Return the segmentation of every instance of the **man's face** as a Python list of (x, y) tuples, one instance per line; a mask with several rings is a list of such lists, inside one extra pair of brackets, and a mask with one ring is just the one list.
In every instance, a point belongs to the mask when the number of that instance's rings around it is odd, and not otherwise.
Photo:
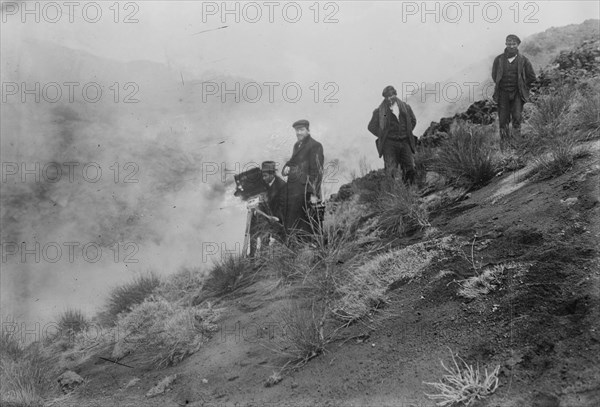
[(507, 40), (505, 43), (506, 47), (510, 50), (515, 50), (518, 48), (519, 44), (514, 40)]
[(275, 178), (275, 174), (270, 172), (263, 172), (262, 174), (262, 178), (264, 182), (268, 184)]
[(296, 127), (295, 129), (298, 142), (299, 141), (301, 141), (305, 139), (309, 134), (309, 130), (305, 127)]
[(391, 96), (387, 96), (386, 99), (388, 103), (388, 104), (392, 105), (394, 102), (394, 98), (397, 96), (395, 95), (389, 95)]

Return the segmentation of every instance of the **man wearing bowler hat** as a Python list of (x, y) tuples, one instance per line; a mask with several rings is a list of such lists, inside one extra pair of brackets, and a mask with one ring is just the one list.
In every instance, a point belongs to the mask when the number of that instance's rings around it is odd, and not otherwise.
[(263, 193), (262, 199), (257, 209), (253, 211), (253, 215), (251, 227), (250, 258), (255, 256), (259, 238), (261, 242), (261, 250), (269, 243), (271, 237), (276, 238), (283, 239), (283, 223), (285, 208), (286, 182), (276, 174), (276, 163), (273, 161), (264, 161), (261, 165), (261, 169), (262, 179), (266, 187), (266, 192)]
[(492, 77), (495, 83), (493, 99), (498, 105), (498, 116), (501, 147), (502, 151), (512, 140), (511, 134), (509, 130), (509, 125), (512, 121), (512, 126), (515, 138), (520, 138), (520, 128), (522, 117), (523, 106), (529, 99), (529, 89), (532, 83), (537, 79), (531, 63), (526, 57), (519, 53), (518, 48), (521, 41), (516, 35), (511, 34), (506, 37), (505, 43), (506, 47), (503, 53), (497, 56), (494, 60), (492, 68)]
[(266, 161), (261, 164), (262, 177), (267, 189), (264, 200), (259, 207), (263, 212), (270, 216), (277, 218), (276, 222), (283, 224), (286, 187), (286, 182), (276, 174), (276, 163), (273, 161)]
[(293, 147), (292, 156), (284, 166), (281, 174), (288, 176), (287, 185), (285, 227), (286, 231), (295, 230), (305, 235), (312, 233), (314, 224), (310, 221), (309, 210), (311, 202), (315, 205), (321, 198), (321, 184), (323, 179), (324, 157), (322, 144), (312, 138), (308, 120), (303, 119), (294, 122), (292, 126), (296, 131), (297, 141)]
[(416, 125), (416, 118), (410, 106), (398, 98), (394, 86), (386, 86), (382, 93), (384, 99), (379, 106), (373, 111), (371, 120), (368, 125), (368, 130), (377, 137), (376, 143), (379, 157), (383, 157), (385, 171), (395, 178), (399, 167), (401, 168), (404, 182), (410, 184), (414, 183), (415, 175), (414, 154), (416, 150), (416, 144), (413, 130)]

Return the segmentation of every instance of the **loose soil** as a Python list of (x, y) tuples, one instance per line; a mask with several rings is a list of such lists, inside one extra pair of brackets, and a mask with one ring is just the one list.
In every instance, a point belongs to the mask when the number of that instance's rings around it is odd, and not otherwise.
[[(504, 174), (485, 187), (469, 194), (468, 198), (438, 213), (431, 223), (443, 235), (455, 234), (463, 239), (465, 256), (453, 256), (433, 262), (420, 277), (404, 284), (396, 284), (390, 292), (391, 303), (373, 313), (369, 319), (352, 325), (341, 332), (341, 338), (329, 344), (325, 353), (283, 376), (283, 380), (274, 386), (265, 388), (265, 381), (286, 361), (269, 348), (270, 338), (278, 334), (277, 311), (288, 297), (284, 291), (274, 289), (275, 281), (260, 280), (229, 297), (220, 299), (215, 305), (228, 307), (220, 322), (220, 328), (200, 350), (175, 367), (156, 371), (144, 366), (132, 355), (120, 361), (134, 368), (116, 365), (95, 358), (75, 369), (88, 383), (53, 406), (347, 406), (435, 406), (423, 393), (436, 390), (422, 382), (439, 381), (444, 373), (439, 362), (450, 363), (450, 351), (457, 352), (467, 363), (491, 370), (500, 365), (500, 386), (494, 394), (474, 406), (517, 407), (600, 407), (600, 267), (597, 250), (600, 239), (599, 204), (600, 163), (597, 147), (592, 155), (578, 160), (570, 172), (546, 182), (523, 181), (522, 172)], [(473, 262), (477, 266), (506, 265), (495, 290), (471, 300), (458, 296), (459, 280), (474, 275)], [(168, 393), (147, 399), (146, 392), (164, 377), (176, 373), (178, 377)], [(135, 386), (123, 389), (134, 376), (141, 379)]]

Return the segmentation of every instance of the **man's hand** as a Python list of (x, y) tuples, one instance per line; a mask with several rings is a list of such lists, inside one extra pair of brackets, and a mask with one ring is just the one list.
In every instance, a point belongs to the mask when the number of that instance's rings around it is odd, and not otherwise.
[(315, 195), (311, 193), (310, 196), (310, 202), (313, 204), (317, 204), (318, 202), (318, 197)]
[(290, 171), (290, 167), (287, 165), (285, 165), (282, 170), (282, 174), (283, 176), (287, 176), (288, 175)]

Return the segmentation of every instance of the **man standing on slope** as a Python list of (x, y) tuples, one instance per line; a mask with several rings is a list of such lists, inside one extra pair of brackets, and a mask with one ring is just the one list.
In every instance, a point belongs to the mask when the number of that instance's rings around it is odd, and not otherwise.
[(296, 131), (297, 141), (293, 147), (292, 156), (284, 166), (281, 175), (288, 176), (287, 185), (287, 196), (285, 220), (285, 228), (287, 232), (294, 230), (302, 233), (305, 237), (313, 232), (314, 223), (309, 216), (310, 203), (315, 204), (321, 199), (321, 185), (323, 177), (324, 161), (323, 147), (320, 143), (312, 138), (309, 129), (309, 122), (305, 120), (298, 120), (291, 125)]
[(537, 79), (531, 63), (527, 58), (518, 52), (518, 47), (521, 41), (516, 35), (511, 34), (506, 37), (504, 53), (497, 56), (494, 60), (492, 70), (492, 77), (495, 83), (493, 99), (498, 105), (498, 114), (500, 137), (500, 146), (503, 151), (512, 140), (509, 125), (512, 121), (512, 126), (515, 138), (520, 138), (520, 128), (522, 117), (523, 106), (529, 99), (529, 89), (532, 83)]
[(416, 144), (413, 130), (416, 125), (416, 118), (410, 106), (406, 103), (397, 98), (397, 93), (393, 86), (386, 86), (382, 93), (384, 99), (378, 108), (373, 111), (372, 117), (368, 125), (368, 130), (377, 137), (376, 143), (379, 156), (384, 158), (384, 167), (387, 173), (395, 178), (400, 164), (404, 183), (414, 184), (415, 179), (414, 154), (416, 150)]

